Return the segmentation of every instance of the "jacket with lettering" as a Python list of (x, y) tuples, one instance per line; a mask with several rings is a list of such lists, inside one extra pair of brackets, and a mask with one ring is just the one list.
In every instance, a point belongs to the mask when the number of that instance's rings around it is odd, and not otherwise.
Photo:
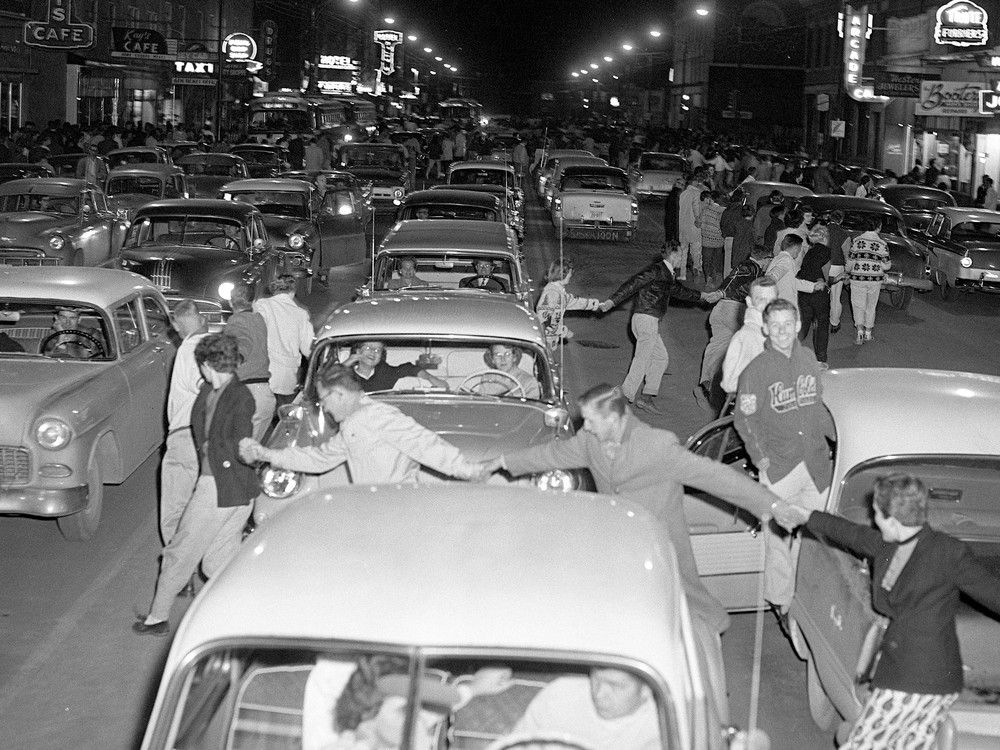
[(624, 282), (609, 298), (616, 306), (635, 295), (634, 313), (651, 315), (660, 318), (666, 313), (671, 297), (690, 302), (700, 301), (701, 293), (677, 283), (673, 271), (665, 261), (658, 260)]
[(773, 483), (787, 476), (797, 464), (804, 462), (818, 489), (823, 490), (829, 486), (830, 470), (829, 448), (825, 438), (834, 436), (832, 421), (823, 403), (819, 366), (812, 350), (795, 341), (790, 356), (785, 356), (766, 341), (764, 351), (746, 366), (739, 377), (734, 422), (752, 460), (759, 466), (762, 459), (768, 458), (767, 479)]

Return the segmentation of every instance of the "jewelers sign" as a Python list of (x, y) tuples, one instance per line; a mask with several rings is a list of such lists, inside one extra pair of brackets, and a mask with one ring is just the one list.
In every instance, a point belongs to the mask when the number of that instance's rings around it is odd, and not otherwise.
[(925, 81), (921, 83), (920, 97), (915, 104), (915, 114), (919, 116), (964, 117), (988, 117), (992, 115), (980, 112), (980, 92), (983, 87), (981, 83), (948, 81)]

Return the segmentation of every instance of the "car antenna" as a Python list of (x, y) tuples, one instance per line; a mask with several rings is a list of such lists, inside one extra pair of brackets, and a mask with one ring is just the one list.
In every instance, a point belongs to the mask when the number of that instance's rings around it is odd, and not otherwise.
[[(559, 336), (559, 351), (558, 355), (559, 365), (559, 391), (560, 403), (564, 398), (564, 362), (565, 340), (563, 333), (563, 325), (566, 309), (566, 299), (564, 294), (560, 296), (560, 315), (558, 323), (557, 332)], [(564, 214), (560, 210), (559, 219), (559, 256), (560, 274), (565, 270), (564, 260)]]

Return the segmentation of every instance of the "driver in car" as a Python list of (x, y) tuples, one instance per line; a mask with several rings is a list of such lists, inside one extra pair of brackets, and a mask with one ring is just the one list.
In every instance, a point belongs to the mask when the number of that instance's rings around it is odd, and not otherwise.
[(428, 286), (428, 282), (420, 278), (416, 275), (417, 260), (411, 256), (398, 259), (397, 264), (398, 278), (389, 279), (388, 289), (393, 290), (405, 289), (412, 287), (421, 287)]
[(46, 344), (46, 350), (50, 353), (73, 358), (88, 358), (97, 355), (100, 351), (100, 345), (77, 332), (91, 335), (99, 342), (103, 341), (103, 337), (99, 330), (91, 324), (81, 322), (81, 311), (75, 308), (59, 307), (56, 311), (50, 331), (54, 333), (67, 332), (55, 337), (50, 343)]
[[(537, 400), (540, 396), (540, 384), (531, 373), (519, 367), (523, 354), (522, 349), (505, 344), (493, 344), (484, 356), (487, 365), (492, 369), (505, 374), (510, 377), (504, 377), (498, 374), (487, 373), (482, 376), (482, 382), (497, 386), (485, 389), (495, 395), (521, 395), (518, 390), (523, 391), (524, 397)], [(516, 381), (520, 388), (515, 387), (512, 381)]]
[(506, 282), (503, 278), (493, 275), (494, 269), (494, 260), (487, 258), (480, 258), (473, 261), (473, 266), (477, 274), (462, 279), (458, 285), (462, 288), (477, 288), (492, 292), (509, 293), (509, 289)]
[(592, 668), (589, 675), (568, 675), (553, 680), (536, 695), (507, 739), (560, 735), (580, 742), (580, 746), (597, 750), (650, 750), (661, 747), (656, 706), (650, 688), (629, 672), (611, 668)]
[(428, 353), (421, 354), (416, 362), (404, 363), (395, 366), (387, 364), (385, 360), (386, 347), (381, 341), (366, 341), (355, 345), (350, 356), (342, 363), (346, 367), (352, 368), (365, 393), (393, 389), (399, 380), (405, 377), (418, 377), (429, 380), (435, 388), (449, 389), (447, 381), (431, 374), (426, 370), (438, 367), (441, 362), (441, 356)]

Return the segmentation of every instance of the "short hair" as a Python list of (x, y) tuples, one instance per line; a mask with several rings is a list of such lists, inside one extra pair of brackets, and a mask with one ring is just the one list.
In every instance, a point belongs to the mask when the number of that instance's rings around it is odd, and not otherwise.
[(882, 229), (883, 223), (882, 217), (876, 214), (871, 214), (868, 218), (865, 225), (868, 231), (873, 231), (877, 232)]
[(829, 240), (829, 231), (826, 225), (821, 223), (817, 223), (809, 229), (810, 236), (815, 235), (818, 237), (821, 244), (826, 244)]
[(783, 194), (781, 190), (774, 189), (769, 193), (768, 199), (771, 200), (777, 197), (779, 198), (783, 198)]
[(580, 406), (590, 406), (605, 415), (613, 411), (620, 416), (626, 413), (627, 401), (620, 386), (613, 386), (606, 383), (602, 383), (590, 388), (579, 397), (578, 402)]
[(798, 208), (791, 208), (786, 214), (784, 218), (784, 223), (787, 228), (794, 228), (800, 225), (804, 219), (804, 212)]
[(291, 274), (280, 274), (274, 281), (269, 284), (269, 290), (272, 295), (296, 291), (297, 281), (295, 276)]
[(172, 316), (176, 318), (187, 317), (191, 317), (197, 315), (201, 316), (201, 311), (194, 300), (189, 298), (186, 298), (179, 301), (174, 307), (172, 311)]
[(223, 333), (216, 333), (207, 335), (199, 341), (195, 348), (194, 356), (199, 367), (205, 363), (218, 373), (234, 373), (241, 362), (237, 340), (234, 336)]
[(765, 322), (775, 313), (786, 311), (792, 312), (797, 320), (799, 314), (798, 309), (793, 303), (786, 299), (780, 297), (768, 303), (763, 312), (762, 317)]
[(829, 221), (838, 224), (844, 221), (845, 215), (843, 211), (839, 209), (836, 209), (829, 213)]
[(777, 218), (787, 209), (783, 204), (775, 204), (769, 209), (769, 214), (772, 219)]
[(254, 298), (254, 289), (246, 282), (241, 280), (235, 282), (230, 296), (230, 304), (234, 312), (239, 312), (251, 309)]
[(872, 502), (885, 516), (895, 518), (902, 524), (908, 526), (919, 526), (926, 522), (928, 494), (927, 488), (919, 478), (905, 473), (894, 473), (887, 476), (878, 478), (873, 485)]
[(353, 370), (343, 366), (339, 362), (332, 362), (320, 368), (316, 374), (316, 385), (328, 390), (336, 387), (346, 391), (357, 392), (362, 392), (363, 389)]
[(700, 193), (699, 200), (703, 201), (713, 197), (712, 192), (713, 191), (705, 190)]
[(766, 288), (777, 288), (777, 283), (773, 278), (766, 276), (761, 276), (752, 280), (748, 288), (748, 296), (752, 296), (755, 290)]
[(555, 260), (550, 263), (545, 277), (547, 281), (556, 281), (564, 279), (574, 267), (574, 260), (569, 257), (565, 257), (561, 260)]
[(494, 344), (491, 344), (484, 355), (484, 359), (487, 365), (492, 369), (497, 369), (492, 351), (493, 346), (504, 346), (509, 348), (513, 351), (514, 364), (518, 365), (523, 356), (524, 352), (520, 347), (504, 343), (498, 343)]
[(402, 256), (396, 260), (396, 268), (401, 269), (403, 264), (407, 262), (412, 263), (416, 268), (417, 262), (416, 257), (412, 256)]
[(798, 234), (794, 233), (789, 233), (784, 236), (781, 241), (780, 250), (786, 250), (792, 246), (799, 245), (803, 243), (802, 237)]

